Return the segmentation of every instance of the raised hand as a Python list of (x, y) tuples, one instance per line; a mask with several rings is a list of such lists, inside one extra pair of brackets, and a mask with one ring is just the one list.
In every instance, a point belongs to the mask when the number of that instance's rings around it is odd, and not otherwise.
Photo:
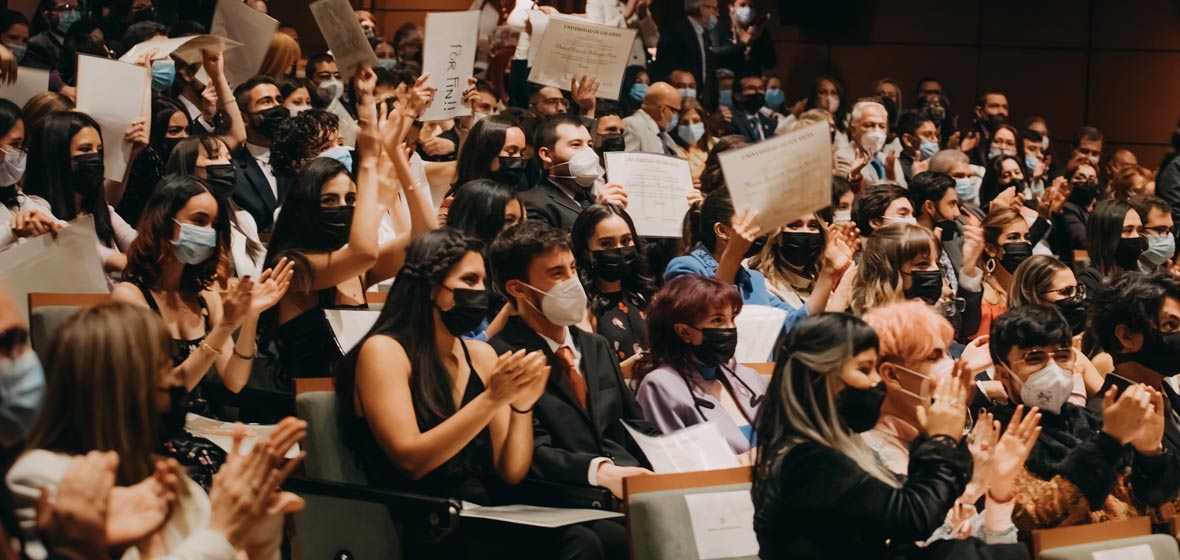
[(977, 147), (980, 140), (977, 132), (968, 132), (962, 139), (959, 144), (960, 151), (965, 152), (969, 152)]
[(221, 294), (223, 311), (222, 316), (222, 321), (231, 326), (233, 331), (237, 329), (247, 317), (251, 309), (251, 303), (254, 286), (253, 280), (249, 276), (238, 279), (229, 279), (229, 289)]
[(599, 88), (599, 84), (597, 80), (590, 76), (583, 75), (579, 78), (576, 77), (571, 80), (571, 96), (583, 114), (592, 115), (596, 106), (596, 95)]
[(232, 449), (223, 468), (214, 477), (210, 494), (211, 512), (209, 528), (221, 534), (236, 548), (241, 548), (259, 523), (271, 512), (278, 502), (291, 502), (276, 490), (303, 458), (303, 453), (293, 460), (288, 460), (280, 467), (276, 465), (295, 442), (305, 434), (306, 424), (299, 421), (284, 420), (266, 442), (256, 443), (249, 454), (242, 454), (241, 447), (245, 429), (240, 428), (235, 431)]
[(620, 206), (625, 209), (627, 206), (628, 197), (624, 187), (617, 183), (607, 183), (597, 190), (596, 196), (597, 202), (613, 204)]
[(1160, 392), (1150, 387), (1144, 386), (1144, 390), (1149, 406), (1146, 417), (1140, 426), (1139, 430), (1132, 439), (1131, 443), (1140, 454), (1152, 455), (1157, 454), (1161, 449), (1162, 440), (1165, 426), (1163, 397)]
[(210, 84), (215, 83), (224, 76), (224, 60), (223, 53), (219, 50), (214, 50), (202, 49), (202, 65), (210, 78)]
[(13, 52), (3, 45), (0, 45), (0, 83), (9, 84), (15, 83), (18, 71), (18, 63)]
[(423, 73), (417, 80), (414, 85), (408, 98), (407, 115), (414, 119), (420, 118), (423, 111), (432, 104), (437, 89), (426, 84), (429, 77), (429, 73)]
[(487, 392), (496, 403), (507, 403), (516, 397), (515, 393), (518, 387), (516, 377), (522, 370), (522, 366), (525, 362), (526, 354), (523, 349), (515, 352), (507, 352), (499, 356), (492, 372), (488, 377)]
[(179, 484), (179, 466), (174, 459), (157, 461), (155, 473), (150, 477), (130, 487), (116, 487), (111, 490), (106, 528), (107, 543), (112, 546), (126, 545), (140, 540), (152, 534), (163, 525), (177, 499)]
[(1117, 388), (1111, 387), (1104, 396), (1103, 403), (1103, 432), (1119, 441), (1123, 445), (1129, 444), (1139, 439), (1144, 439), (1140, 434), (1143, 424), (1152, 421), (1152, 397), (1147, 391), (1147, 387), (1141, 383), (1129, 387), (1116, 397)]
[(985, 411), (979, 415), (968, 437), (968, 448), (972, 456), (974, 466), (971, 479), (964, 493), (967, 498), (965, 502), (974, 503), (987, 490), (993, 468), (993, 461), (994, 453), (1000, 433), (999, 423), (994, 420), (994, 416), (990, 413)]
[(1014, 497), (1015, 479), (1028, 457), (1041, 431), (1039, 424), (1041, 417), (1039, 410), (1034, 407), (1024, 416), (1024, 406), (1017, 407), (1003, 435), (998, 441), (992, 454), (991, 474), (988, 492), (994, 500), (1004, 503), (1009, 502)]
[(294, 273), (294, 262), (284, 257), (280, 259), (274, 268), (265, 270), (254, 284), (251, 294), (250, 313), (256, 316), (275, 305), (285, 296)]
[(377, 78), (375, 72), (370, 68), (358, 65), (353, 77), (354, 87), (359, 100), (372, 97), (376, 84)]
[(125, 136), (124, 140), (132, 145), (132, 152), (137, 153), (141, 151), (148, 145), (150, 140), (147, 129), (142, 119), (132, 123), (125, 132)]
[(961, 225), (960, 229), (963, 239), (962, 252), (963, 256), (962, 263), (962, 267), (963, 271), (968, 272), (976, 269), (984, 249), (984, 245), (983, 230), (978, 219), (973, 216), (970, 212), (964, 212), (967, 223)]
[(852, 249), (841, 235), (832, 235), (830, 231), (822, 256), (821, 269), (834, 277), (837, 277), (845, 272), (852, 263), (855, 252)]
[(989, 335), (982, 335), (971, 341), (964, 349), (960, 357), (960, 361), (963, 365), (963, 369), (967, 377), (966, 381), (973, 383), (973, 376), (993, 366), (990, 354), (990, 348), (988, 342), (990, 338)]
[(920, 427), (929, 436), (945, 435), (957, 442), (962, 438), (966, 415), (966, 392), (959, 379), (952, 377), (940, 379), (934, 393), (932, 405), (926, 406), (920, 405), (917, 410), (917, 415)]
[(1062, 177), (1057, 177), (1045, 191), (1040, 200), (1038, 206), (1038, 214), (1045, 219), (1051, 219), (1052, 216), (1060, 212), (1068, 197), (1067, 189), (1066, 185), (1067, 181)]

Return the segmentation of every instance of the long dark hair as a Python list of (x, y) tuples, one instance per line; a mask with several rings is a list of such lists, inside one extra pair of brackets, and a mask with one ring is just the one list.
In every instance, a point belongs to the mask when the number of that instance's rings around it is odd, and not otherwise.
[(448, 210), (446, 221), (447, 226), (461, 231), (480, 240), (487, 247), (504, 228), (506, 206), (516, 198), (513, 187), (488, 179), (476, 179), (459, 185), (454, 191), (452, 202)]
[[(196, 161), (202, 153), (209, 155), (217, 152), (222, 144), (228, 146), (220, 135), (201, 132), (181, 140), (173, 149), (166, 163), (165, 174), (178, 174), (195, 175)], [(266, 247), (245, 234), (238, 222), (236, 214), (239, 208), (231, 196), (226, 199), (230, 207), (230, 221), (231, 227), (243, 233), (246, 240), (246, 247), (247, 255), (253, 260), (263, 253)]]
[(503, 148), (508, 129), (519, 126), (512, 120), (503, 116), (498, 115), (486, 117), (475, 123), (458, 154), (456, 168), (456, 181), (446, 195), (453, 195), (458, 188), (473, 180), (489, 178), (491, 171), (491, 162), (498, 157)]
[(93, 217), (96, 232), (100, 241), (109, 246), (115, 246), (114, 231), (105, 198), (104, 190), (100, 188), (82, 198), (80, 206), (75, 203), (74, 192), (68, 183), (73, 179), (72, 160), (70, 154), (70, 144), (73, 137), (86, 128), (92, 128), (101, 136), (101, 128), (95, 120), (84, 113), (74, 111), (50, 113), (34, 126), (27, 136), (28, 160), (24, 186), (24, 193), (42, 198), (50, 203), (51, 210), (56, 218), (67, 221), (72, 220), (84, 211)]
[(832, 115), (836, 129), (841, 132), (846, 131), (847, 125), (846, 126), (847, 117), (854, 103), (848, 97), (847, 91), (841, 82), (833, 76), (829, 75), (820, 75), (814, 80), (812, 89), (807, 101), (807, 109), (821, 108), (827, 111), (827, 107), (823, 107), (819, 105), (819, 100), (816, 91), (822, 81), (829, 81), (834, 85), (840, 102), (836, 112)]
[(152, 109), (150, 139), (149, 144), (157, 153), (161, 159), (166, 161), (170, 154), (165, 150), (164, 141), (169, 123), (174, 114), (179, 113), (185, 117), (186, 123), (186, 129), (191, 126), (192, 121), (187, 111), (180, 103), (171, 98), (162, 96), (157, 96), (152, 99)]
[(1127, 201), (1109, 199), (1098, 202), (1089, 216), (1086, 223), (1086, 229), (1089, 257), (1093, 266), (1105, 277), (1110, 277), (1122, 270), (1115, 260), (1115, 253), (1122, 236), (1122, 231), (1127, 213), (1134, 209)]
[[(1025, 173), (1025, 167), (1017, 157), (1009, 155), (1001, 155), (991, 162), (988, 166), (982, 182), (979, 195), (980, 197), (980, 204), (985, 207), (1008, 187), (1000, 184), (1003, 166), (1004, 162), (1010, 160), (1016, 163), (1022, 174)], [(1021, 195), (1027, 183), (1028, 176), (1026, 175), (1025, 180), (1015, 185), (1017, 188), (1017, 194)]]
[(137, 227), (138, 235), (127, 251), (127, 265), (123, 275), (127, 280), (145, 288), (151, 288), (160, 278), (163, 266), (172, 250), (172, 240), (176, 225), (175, 216), (192, 198), (207, 192), (217, 201), (218, 214), (212, 225), (217, 235), (217, 249), (215, 255), (198, 265), (185, 265), (179, 288), (185, 292), (198, 293), (209, 287), (214, 281), (221, 258), (230, 251), (230, 215), (232, 211), (226, 199), (218, 195), (200, 179), (186, 175), (169, 175), (163, 178), (147, 202)]
[[(388, 295), (389, 305), (384, 306), (374, 325), (361, 341), (339, 361), (334, 371), (339, 417), (345, 443), (356, 453), (363, 449), (361, 441), (356, 436), (365, 432), (364, 420), (355, 414), (354, 401), (357, 364), (360, 352), (369, 337), (381, 335), (393, 338), (402, 346), (411, 364), (409, 383), (415, 417), (420, 431), (430, 430), (458, 411), (453, 397), (454, 385), (451, 376), (439, 359), (434, 330), (435, 313), (432, 293), (445, 279), (452, 268), (469, 253), (482, 253), (484, 246), (478, 239), (451, 228), (443, 228), (426, 233), (411, 242), (407, 249), (405, 264), (397, 276)], [(464, 452), (460, 452), (448, 465), (462, 464)]]
[(7, 135), (15, 125), (17, 121), (21, 119), (21, 108), (11, 101), (7, 99), (0, 98), (0, 137)]
[(314, 158), (305, 164), (296, 176), (284, 201), (282, 210), (276, 220), (268, 247), (266, 266), (271, 267), (283, 256), (291, 257), (291, 252), (324, 253), (333, 251), (343, 246), (326, 241), (314, 226), (321, 220), (320, 194), (323, 186), (329, 181), (340, 175), (348, 175), (348, 170), (338, 161), (328, 158)]
[(637, 384), (648, 373), (660, 367), (670, 367), (683, 377), (695, 371), (698, 363), (690, 345), (678, 336), (673, 326), (678, 323), (693, 326), (697, 322), (707, 318), (713, 309), (729, 307), (735, 316), (740, 312), (743, 304), (741, 296), (734, 285), (727, 285), (711, 277), (690, 274), (678, 277), (668, 282), (653, 296), (651, 303), (646, 309), (648, 330), (651, 341), (650, 351), (641, 356), (634, 368), (634, 377)]
[(711, 252), (715, 251), (718, 240), (714, 226), (718, 223), (722, 223), (728, 226), (731, 225), (735, 212), (731, 196), (727, 188), (720, 188), (709, 193), (697, 207), (690, 210), (686, 218), (688, 232), (691, 236), (692, 245), (702, 244)]
[(645, 256), (646, 250), (642, 238), (638, 235), (633, 221), (623, 208), (614, 204), (596, 203), (584, 209), (576, 219), (571, 229), (571, 242), (581, 281), (588, 297), (591, 310), (596, 315), (603, 313), (612, 304), (598, 287), (592, 269), (589, 241), (599, 223), (613, 216), (618, 216), (626, 223), (631, 234), (637, 253), (636, 274), (624, 277), (621, 286), (624, 293), (631, 297), (637, 305), (645, 305), (656, 289), (655, 281), (650, 272)]

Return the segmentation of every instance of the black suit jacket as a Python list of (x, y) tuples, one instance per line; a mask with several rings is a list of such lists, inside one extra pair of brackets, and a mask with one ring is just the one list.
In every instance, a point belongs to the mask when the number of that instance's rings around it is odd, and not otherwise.
[(569, 232), (574, 222), (584, 208), (549, 180), (543, 180), (532, 188), (519, 194), (518, 197), (525, 206), (529, 220), (542, 220), (556, 228)]
[(760, 111), (755, 114), (758, 124), (762, 130), (761, 138), (749, 118), (749, 114), (740, 108), (736, 108), (732, 110), (733, 117), (728, 128), (728, 133), (742, 135), (748, 142), (753, 143), (772, 138), (775, 134), (777, 123), (775, 119), (767, 116)]
[(581, 355), (579, 368), (587, 384), (587, 411), (580, 407), (562, 367), (546, 342), (518, 317), (512, 317), (498, 335), (489, 341), (497, 353), (522, 349), (529, 351), (544, 350), (551, 370), (545, 392), (534, 407), (534, 450), (531, 475), (542, 480), (586, 486), (590, 461), (600, 457), (610, 458), (616, 465), (649, 467), (647, 460), (622, 425), (622, 420), (643, 433), (658, 435), (661, 431), (643, 420), (642, 412), (632, 392), (626, 385), (614, 355), (603, 337), (570, 326), (568, 333)]
[(57, 68), (60, 59), (62, 43), (58, 38), (48, 31), (44, 31), (29, 38), (26, 54), (22, 60), (20, 65), (32, 68), (52, 70)]
[(274, 212), (280, 205), (281, 199), (286, 192), (290, 181), (276, 176), (276, 184), (280, 199), (276, 198), (262, 169), (244, 144), (232, 151), (232, 162), (236, 170), (235, 186), (232, 197), (239, 207), (251, 214), (257, 224), (259, 231), (269, 230), (273, 224)]
[(777, 65), (777, 57), (769, 30), (764, 27), (757, 38), (749, 45), (749, 54), (746, 46), (735, 43), (732, 22), (727, 18), (720, 20), (716, 28), (716, 32), (718, 39), (715, 52), (716, 66), (724, 68), (729, 68), (738, 76), (746, 72), (761, 74)]
[(705, 35), (709, 40), (709, 44), (705, 45), (705, 60), (701, 61), (701, 49), (695, 29), (687, 18), (676, 22), (661, 30), (657, 50), (659, 55), (652, 66), (654, 81), (666, 81), (671, 71), (677, 69), (691, 70), (696, 80), (699, 100), (705, 107), (714, 108), (717, 100), (716, 91), (714, 49), (717, 44), (717, 33), (706, 31)]

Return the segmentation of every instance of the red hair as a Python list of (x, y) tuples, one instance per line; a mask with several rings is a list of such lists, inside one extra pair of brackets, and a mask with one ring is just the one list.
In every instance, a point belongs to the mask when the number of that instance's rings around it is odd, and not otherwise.
[(694, 325), (718, 309), (730, 308), (735, 316), (740, 312), (744, 301), (734, 285), (723, 283), (711, 277), (690, 274), (675, 278), (664, 285), (653, 297), (646, 310), (650, 344), (650, 349), (635, 366), (635, 382), (639, 382), (645, 374), (660, 367), (669, 366), (682, 374), (693, 372), (696, 366), (692, 347), (677, 335), (673, 325), (678, 324)]

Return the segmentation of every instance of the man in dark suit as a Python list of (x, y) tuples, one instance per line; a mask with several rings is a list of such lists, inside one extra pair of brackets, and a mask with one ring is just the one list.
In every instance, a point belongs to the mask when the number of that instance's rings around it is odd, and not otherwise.
[(34, 14), (28, 46), (25, 56), (21, 61), (21, 65), (41, 69), (56, 69), (59, 63), (65, 34), (73, 23), (78, 21), (81, 17), (77, 3), (64, 0), (40, 0), (38, 4), (39, 13)]
[(234, 150), (230, 156), (237, 171), (233, 197), (236, 203), (254, 218), (260, 231), (268, 231), (273, 224), (275, 211), (280, 205), (289, 185), (289, 180), (274, 176), (270, 162), (271, 138), (281, 125), (289, 116), (288, 110), (282, 106), (280, 92), (275, 81), (267, 76), (255, 76), (237, 87), (234, 94), (247, 128), (247, 142)]
[(597, 201), (626, 206), (626, 196), (621, 185), (603, 182), (604, 172), (599, 162), (599, 155), (592, 149), (590, 132), (578, 117), (559, 115), (548, 120), (539, 127), (535, 140), (538, 157), (541, 161), (546, 174), (535, 187), (518, 195), (527, 210), (528, 219), (546, 223), (568, 233), (581, 210)]
[(777, 56), (769, 32), (765, 28), (768, 18), (758, 18), (752, 0), (732, 0), (729, 4), (729, 14), (717, 27), (717, 47), (714, 52), (717, 66), (730, 69), (738, 73), (750, 72), (760, 74), (775, 67), (777, 63)]
[(719, 13), (717, 0), (685, 0), (686, 19), (675, 22), (660, 31), (660, 38), (657, 49), (658, 56), (652, 66), (652, 81), (668, 81), (673, 69), (687, 69), (693, 73), (699, 86), (698, 97), (702, 104), (711, 108), (717, 104), (714, 51), (718, 43), (716, 29)]
[(748, 142), (753, 143), (759, 142), (774, 136), (777, 123), (776, 119), (765, 114), (762, 109), (765, 104), (765, 83), (760, 74), (747, 74), (740, 75), (733, 83), (733, 97), (735, 106), (732, 112), (728, 133), (742, 135)]
[(621, 419), (644, 433), (659, 434), (658, 429), (644, 422), (637, 401), (623, 380), (617, 361), (605, 339), (574, 326), (585, 317), (586, 297), (579, 280), (568, 234), (531, 219), (499, 236), (488, 251), (497, 289), (518, 312), (490, 342), (498, 353), (521, 349), (545, 351), (551, 370), (546, 391), (534, 406), (534, 451), (531, 475), (542, 480), (573, 485), (607, 487), (616, 497), (622, 497), (622, 478), (649, 473), (647, 460), (623, 427)]

